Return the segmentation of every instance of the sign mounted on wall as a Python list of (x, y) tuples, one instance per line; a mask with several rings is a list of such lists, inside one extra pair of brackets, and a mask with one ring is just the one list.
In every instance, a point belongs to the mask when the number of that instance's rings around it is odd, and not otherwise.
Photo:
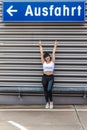
[(21, 2), (19, 1), (7, 1), (9, 2), (5, 1), (3, 3), (3, 22), (84, 22), (85, 20), (85, 1), (83, 0), (79, 0), (77, 1), (73, 0), (67, 1), (63, 0), (63, 1), (58, 0), (54, 1), (56, 0), (51, 1), (47, 0), (49, 1), (24, 1), (26, 2), (22, 1)]

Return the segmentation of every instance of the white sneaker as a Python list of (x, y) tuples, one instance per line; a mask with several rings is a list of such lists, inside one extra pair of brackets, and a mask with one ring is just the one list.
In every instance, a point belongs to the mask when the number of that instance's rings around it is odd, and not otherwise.
[(53, 102), (50, 102), (50, 109), (53, 109)]
[(45, 106), (46, 109), (50, 108), (49, 107), (49, 103), (47, 102)]

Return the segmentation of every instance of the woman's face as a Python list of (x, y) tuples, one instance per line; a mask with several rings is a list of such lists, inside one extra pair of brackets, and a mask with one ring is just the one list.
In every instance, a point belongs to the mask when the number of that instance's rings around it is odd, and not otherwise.
[(47, 56), (45, 59), (46, 62), (49, 62), (50, 60), (50, 56)]

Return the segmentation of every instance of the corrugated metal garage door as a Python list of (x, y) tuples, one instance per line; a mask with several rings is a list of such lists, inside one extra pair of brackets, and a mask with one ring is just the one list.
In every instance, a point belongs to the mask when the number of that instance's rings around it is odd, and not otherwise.
[[(31, 86), (37, 87), (38, 86), (42, 86), (41, 81), (42, 69), (42, 65), (40, 60), (40, 56), (38, 44), (39, 40), (42, 40), (43, 47), (45, 51), (53, 52), (52, 51), (53, 46), (55, 40), (58, 40), (58, 46), (56, 54), (56, 58), (55, 75), (55, 82), (54, 86), (57, 87), (87, 87), (87, 0), (86, 1), (86, 18), (85, 23), (3, 23), (2, 20), (2, 13), (0, 13), (0, 86), (4, 86), (2, 87), (9, 86), (7, 87), (14, 86), (22, 86), (20, 87), (26, 86), (30, 87)], [(0, 12), (2, 12), (2, 0), (0, 3)]]

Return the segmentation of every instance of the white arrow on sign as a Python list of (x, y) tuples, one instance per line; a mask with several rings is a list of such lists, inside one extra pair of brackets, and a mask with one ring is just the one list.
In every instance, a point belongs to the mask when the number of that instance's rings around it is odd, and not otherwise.
[(17, 12), (19, 10), (15, 10), (11, 9), (13, 8), (12, 4), (7, 10), (7, 13), (11, 16), (13, 16), (13, 12)]

